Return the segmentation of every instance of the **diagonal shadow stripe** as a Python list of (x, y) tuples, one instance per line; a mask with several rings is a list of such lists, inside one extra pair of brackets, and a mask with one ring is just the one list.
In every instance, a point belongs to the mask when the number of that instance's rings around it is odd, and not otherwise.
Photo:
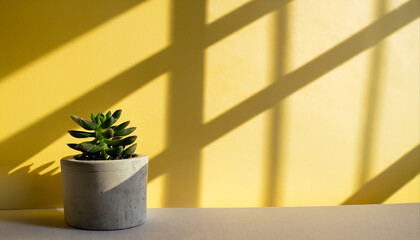
[(58, 47), (70, 41), (129, 9), (146, 1), (144, 0), (127, 0), (123, 1), (103, 0), (84, 1), (80, 0), (65, 1), (45, 0), (32, 1), (20, 0), (12, 1), (0, 1), (0, 79), (14, 71), (52, 51)]
[(369, 48), (373, 46), (383, 39), (419, 17), (418, 6), (418, 1), (410, 1), (371, 24), (354, 35), (296, 70), (282, 77), (282, 82), (278, 81), (249, 98), (205, 125), (203, 131), (201, 142), (203, 146), (213, 141), (264, 111), (273, 107), (276, 103), (305, 86)]
[(389, 167), (364, 185), (355, 193), (342, 203), (342, 205), (355, 204), (378, 204), (382, 203), (403, 186), (416, 176), (420, 172), (419, 151), (420, 147), (418, 145), (399, 159)]
[[(282, 77), (282, 82), (278, 81), (244, 101), (215, 119), (203, 125), (201, 137), (198, 140), (201, 146), (205, 146), (249, 120), (264, 111), (271, 108), (280, 101), (291, 94), (359, 54), (360, 53), (376, 44), (380, 41), (419, 17), (418, 8), (418, 2), (412, 0), (387, 14), (382, 17), (352, 36), (296, 70)], [(172, 149), (168, 149), (163, 152), (152, 159), (151, 164), (149, 179), (153, 179), (163, 172), (154, 172), (153, 169), (163, 170), (167, 171), (163, 162)]]
[[(127, 71), (117, 76), (77, 99), (45, 117), (40, 121), (27, 127), (11, 137), (0, 143), (0, 151), (4, 153), (2, 157), (8, 159), (7, 164), (15, 164), (20, 163), (31, 157), (60, 137), (69, 129), (75, 126), (68, 118), (76, 108), (80, 114), (88, 114), (93, 111), (102, 111), (128, 95), (134, 90), (143, 86), (151, 80), (169, 70), (169, 55), (171, 50), (167, 48), (138, 64)], [(25, 146), (23, 151), (20, 152), (21, 146)], [(6, 161), (2, 161), (0, 164), (4, 165)], [(54, 131), (51, 130), (51, 126), (54, 126)], [(30, 142), (30, 144), (25, 144), (25, 142)]]

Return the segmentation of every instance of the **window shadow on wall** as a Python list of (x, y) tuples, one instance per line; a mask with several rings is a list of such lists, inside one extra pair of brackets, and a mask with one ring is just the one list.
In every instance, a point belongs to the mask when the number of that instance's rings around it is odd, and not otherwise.
[(385, 170), (362, 186), (359, 190), (342, 203), (342, 205), (357, 204), (378, 204), (382, 203), (401, 188), (412, 179), (420, 173), (419, 144), (386, 169)]
[(104, 0), (100, 1), (96, 0), (90, 1), (77, 0), (67, 1), (45, 0), (30, 1), (22, 0), (15, 0), (13, 1), (0, 1), (0, 79), (6, 75), (35, 60), (40, 57), (71, 40), (129, 9), (145, 1), (146, 0), (126, 0), (122, 1)]
[[(188, 7), (181, 1), (174, 1), (173, 44), (122, 73), (35, 123), (18, 132), (0, 143), (0, 152), (4, 153), (2, 157), (7, 160), (0, 163), (0, 177), (5, 180), (0, 183), (0, 189), (19, 186), (29, 192), (40, 187), (54, 190), (47, 182), (33, 181), (36, 186), (27, 184), (33, 179), (23, 177), (14, 179), (15, 174), (24, 173), (19, 170), (7, 176), (8, 171), (35, 155), (54, 141), (65, 134), (67, 130), (74, 126), (69, 116), (75, 113), (82, 116), (92, 112), (103, 111), (165, 72), (171, 72), (169, 95), (168, 148), (151, 160), (149, 180), (167, 172), (169, 177), (164, 203), (173, 206), (194, 206), (198, 205), (199, 157), (201, 148), (218, 139), (253, 117), (274, 106), (281, 100), (347, 61), (414, 20), (418, 18), (418, 1), (410, 1), (379, 19), (360, 31), (294, 71), (282, 77), (281, 84), (277, 82), (247, 99), (215, 119), (203, 125), (201, 117), (203, 109), (203, 80), (204, 62), (203, 53), (206, 48), (266, 14), (283, 6), (288, 1), (266, 1), (260, 0), (250, 2), (214, 22), (207, 25), (203, 24), (204, 1), (198, 1)], [(20, 150), (23, 142), (32, 142), (25, 146), (25, 151)], [(385, 26), (385, 30), (378, 33), (377, 29)], [(53, 125), (56, 131), (46, 131)], [(21, 59), (21, 63), (29, 60)]]

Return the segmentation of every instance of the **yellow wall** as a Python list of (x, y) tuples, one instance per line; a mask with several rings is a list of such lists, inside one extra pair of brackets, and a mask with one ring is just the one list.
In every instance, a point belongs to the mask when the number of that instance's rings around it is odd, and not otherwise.
[(0, 1), (0, 209), (62, 207), (62, 194), (59, 161), (61, 157), (76, 153), (65, 145), (74, 141), (65, 131), (76, 128), (69, 116), (73, 114), (88, 118), (90, 112), (123, 109), (122, 120), (130, 120), (137, 129), (139, 152), (150, 155), (148, 207), (223, 207), (302, 206), (371, 203), (419, 202), (419, 101), (419, 0), (326, 1), (246, 0), (200, 0), (52, 1)]

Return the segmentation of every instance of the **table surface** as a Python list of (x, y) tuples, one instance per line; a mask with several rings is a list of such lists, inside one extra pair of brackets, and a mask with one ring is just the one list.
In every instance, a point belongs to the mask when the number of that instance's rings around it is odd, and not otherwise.
[(420, 203), (410, 203), (406, 204), (360, 205), (313, 207), (282, 207), (260, 208), (174, 208), (148, 209), (147, 223), (134, 228), (116, 231), (92, 231), (75, 229), (65, 224), (63, 210), (59, 209), (24, 210), (0, 210), (0, 239), (6, 239), (117, 239), (146, 239), (150, 240), (159, 239), (217, 239), (309, 239), (313, 240), (320, 239), (325, 240), (332, 239), (336, 240), (343, 239), (376, 239), (385, 240), (389, 239), (420, 240)]

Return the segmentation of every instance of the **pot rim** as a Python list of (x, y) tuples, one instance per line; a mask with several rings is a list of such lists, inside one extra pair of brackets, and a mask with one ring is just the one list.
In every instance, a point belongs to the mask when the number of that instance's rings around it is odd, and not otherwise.
[(122, 170), (135, 169), (141, 167), (148, 164), (148, 156), (143, 154), (137, 154), (137, 156), (132, 158), (127, 159), (109, 160), (78, 160), (73, 158), (78, 155), (73, 155), (67, 156), (61, 159), (60, 163), (62, 172), (65, 168), (65, 170), (69, 171), (86, 172), (97, 172), (118, 171)]
[(100, 163), (119, 162), (123, 162), (128, 161), (137, 160), (140, 158), (142, 158), (147, 157), (147, 161), (148, 161), (148, 156), (144, 154), (134, 154), (137, 156), (130, 158), (125, 159), (105, 160), (80, 160), (73, 158), (76, 156), (81, 155), (79, 154), (75, 155), (70, 155), (62, 158), (61, 160), (65, 160), (74, 162), (89, 163), (89, 164)]

